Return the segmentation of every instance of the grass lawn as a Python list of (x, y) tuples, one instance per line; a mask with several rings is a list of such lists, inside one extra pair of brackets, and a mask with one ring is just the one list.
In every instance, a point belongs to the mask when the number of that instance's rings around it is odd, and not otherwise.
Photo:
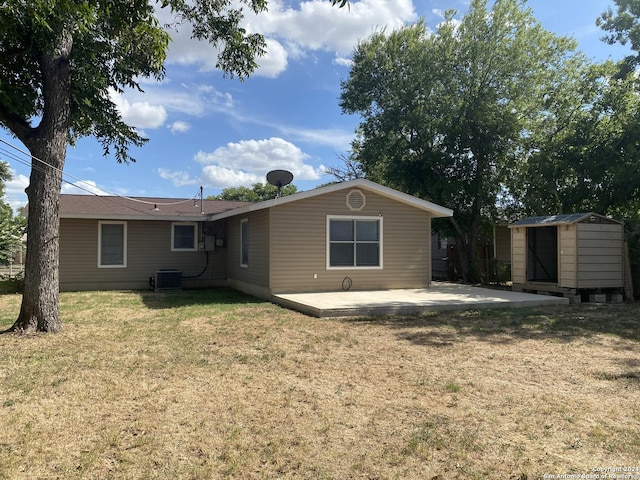
[[(142, 479), (293, 478), (316, 479), (535, 479), (545, 475), (596, 474), (598, 468), (636, 468), (640, 478), (640, 305), (577, 305), (538, 309), (477, 311), (355, 319), (315, 319), (225, 289), (164, 294), (121, 292), (66, 293), (61, 295), (62, 333), (30, 336), (0, 335), (0, 479)], [(20, 295), (0, 294), (0, 331), (9, 327), (18, 314)]]

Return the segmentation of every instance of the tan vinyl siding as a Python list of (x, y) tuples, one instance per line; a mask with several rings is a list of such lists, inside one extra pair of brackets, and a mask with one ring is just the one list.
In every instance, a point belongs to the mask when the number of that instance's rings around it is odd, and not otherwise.
[[(426, 287), (430, 284), (431, 272), (430, 252), (431, 244), (430, 217), (428, 213), (362, 189), (366, 203), (361, 211), (351, 211), (346, 204), (347, 191), (339, 191), (272, 208), (271, 250), (271, 288), (273, 293), (315, 291), (340, 291), (346, 276), (352, 280), (351, 288), (355, 290), (369, 289)], [(363, 216), (383, 219), (382, 256), (383, 269), (327, 269), (327, 215), (335, 215), (359, 217)]]
[(577, 227), (577, 244), (580, 255), (577, 263), (578, 281), (578, 288), (618, 288), (623, 286), (623, 225), (616, 224), (580, 223)]
[(526, 284), (526, 228), (511, 228), (511, 262), (512, 282), (515, 284)]
[[(206, 253), (197, 251), (183, 252), (171, 252), (171, 221), (127, 221), (127, 268), (98, 268), (98, 220), (62, 219), (60, 226), (60, 280), (61, 290), (136, 289), (149, 289), (149, 277), (154, 276), (156, 271), (162, 269), (176, 269), (182, 271), (183, 276), (194, 276), (200, 273), (207, 263)], [(222, 284), (226, 278), (226, 263), (224, 251), (209, 252), (209, 264), (204, 274), (197, 279), (183, 279), (183, 286), (200, 286)]]
[[(265, 287), (269, 287), (269, 210), (263, 210), (256, 212), (252, 212), (248, 214), (227, 219), (227, 226), (228, 238), (227, 242), (228, 258), (227, 266), (229, 279), (233, 281)], [(241, 223), (242, 219), (247, 219), (248, 235), (248, 267), (241, 267)]]
[(558, 226), (559, 246), (559, 273), (558, 277), (559, 286), (567, 288), (577, 288), (577, 271), (576, 266), (577, 250), (576, 225)]

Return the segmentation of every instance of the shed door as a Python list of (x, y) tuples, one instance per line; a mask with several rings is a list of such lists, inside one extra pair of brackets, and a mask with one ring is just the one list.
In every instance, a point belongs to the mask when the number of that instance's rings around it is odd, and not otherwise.
[(527, 229), (527, 281), (534, 282), (542, 282), (557, 283), (558, 279), (557, 226), (549, 226), (547, 227), (531, 227)]

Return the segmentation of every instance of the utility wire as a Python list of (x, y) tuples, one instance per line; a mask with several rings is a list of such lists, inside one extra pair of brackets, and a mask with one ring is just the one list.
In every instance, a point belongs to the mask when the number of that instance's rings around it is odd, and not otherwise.
[(62, 178), (62, 181), (77, 188), (95, 196), (116, 197), (144, 204), (158, 206), (164, 206), (177, 205), (193, 201), (200, 195), (200, 190), (190, 199), (173, 202), (165, 202), (161, 203), (149, 201), (117, 194), (93, 185), (58, 168), (53, 166), (8, 142), (0, 138), (0, 142), (8, 146), (33, 160), (33, 162), (27, 161), (19, 157), (5, 148), (0, 147), (0, 151), (13, 160), (26, 166), (34, 169), (42, 173), (46, 173), (46, 167), (60, 173), (63, 177), (66, 176), (84, 184), (89, 185), (102, 191), (106, 195), (100, 195), (71, 181)]

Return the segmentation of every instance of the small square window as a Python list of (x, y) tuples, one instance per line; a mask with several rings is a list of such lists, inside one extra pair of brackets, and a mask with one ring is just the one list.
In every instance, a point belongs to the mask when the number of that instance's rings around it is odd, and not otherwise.
[(197, 223), (172, 223), (172, 238), (171, 251), (193, 251), (197, 250)]

